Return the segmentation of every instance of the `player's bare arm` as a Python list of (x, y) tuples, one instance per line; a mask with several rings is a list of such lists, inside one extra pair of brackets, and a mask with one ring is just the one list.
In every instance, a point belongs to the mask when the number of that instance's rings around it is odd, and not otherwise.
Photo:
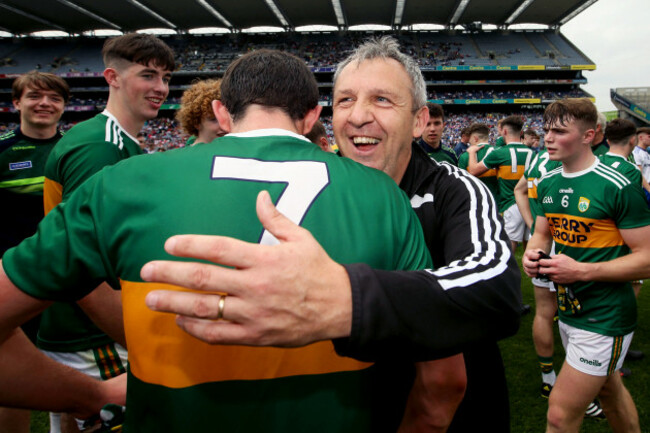
[(125, 378), (118, 381), (101, 382), (52, 360), (35, 348), (18, 327), (27, 320), (46, 308), (50, 303), (30, 296), (19, 290), (9, 279), (5, 273), (0, 260), (0, 406), (19, 407), (62, 412), (71, 412), (82, 418), (88, 417), (98, 412), (105, 403), (125, 404), (126, 384)]
[[(332, 260), (307, 230), (293, 224), (276, 210), (265, 191), (258, 196), (257, 211), (261, 222), (281, 243), (275, 246), (265, 246), (217, 236), (176, 236), (167, 241), (165, 248), (172, 255), (202, 259), (237, 268), (237, 270), (207, 264), (180, 262), (150, 262), (143, 267), (141, 275), (144, 280), (173, 284), (200, 291), (208, 291), (212, 294), (169, 291), (153, 291), (146, 298), (147, 305), (153, 310), (178, 314), (177, 324), (188, 333), (204, 341), (214, 344), (231, 344), (289, 346), (301, 346), (317, 341), (349, 336), (351, 329), (352, 306), (351, 289), (348, 274), (343, 267)], [(214, 293), (227, 291), (228, 296), (220, 309), (221, 296)], [(216, 320), (221, 309), (224, 320)]]
[(650, 226), (619, 230), (626, 245), (631, 249), (631, 253), (610, 261), (597, 263), (588, 263), (578, 262), (562, 254), (553, 256), (550, 260), (542, 260), (540, 271), (549, 275), (552, 280), (560, 284), (568, 284), (578, 281), (606, 281), (619, 282), (645, 279), (650, 277)]
[(532, 214), (530, 209), (530, 205), (528, 197), (528, 184), (526, 176), (522, 176), (518, 182), (514, 189), (514, 194), (517, 206), (529, 230), (531, 228), (533, 221)]
[(479, 162), (477, 159), (477, 153), (479, 149), (479, 146), (471, 146), (467, 148), (468, 158), (468, 164), (467, 171), (471, 174), (475, 176), (479, 176), (487, 171), (488, 169), (483, 162)]
[(124, 326), (122, 310), (121, 292), (113, 289), (105, 282), (96, 287), (97, 288), (80, 300), (77, 303), (99, 328), (115, 341), (126, 348), (126, 340), (124, 332)]

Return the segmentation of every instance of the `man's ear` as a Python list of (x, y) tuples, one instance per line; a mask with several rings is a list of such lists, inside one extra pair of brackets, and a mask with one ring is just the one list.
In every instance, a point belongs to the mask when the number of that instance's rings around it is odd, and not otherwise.
[(599, 144), (597, 143), (593, 143), (596, 133), (597, 132), (593, 129), (587, 129), (583, 134), (583, 140), (591, 145)]
[(212, 108), (216, 118), (219, 124), (222, 129), (229, 133), (232, 132), (233, 122), (229, 112), (223, 103), (219, 100), (212, 100)]
[(426, 105), (417, 110), (415, 116), (413, 130), (413, 138), (417, 138), (421, 137), (424, 130), (429, 120), (429, 111)]
[(307, 113), (303, 119), (303, 124), (302, 131), (297, 131), (302, 135), (306, 135), (312, 130), (313, 126), (319, 118), (320, 114), (322, 110), (322, 106), (318, 105), (317, 106), (307, 112)]
[(12, 101), (14, 108), (18, 111), (20, 111), (20, 99), (13, 99)]
[(119, 74), (116, 69), (112, 68), (107, 68), (103, 71), (103, 75), (105, 79), (109, 86), (110, 87), (119, 87), (120, 84), (118, 78), (119, 78)]

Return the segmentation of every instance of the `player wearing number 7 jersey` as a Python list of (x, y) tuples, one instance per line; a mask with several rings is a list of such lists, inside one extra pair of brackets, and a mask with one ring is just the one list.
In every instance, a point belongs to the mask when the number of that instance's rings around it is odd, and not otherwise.
[[(378, 269), (418, 269), (432, 266), (421, 228), (407, 198), (388, 175), (321, 150), (300, 135), (310, 131), (320, 112), (316, 81), (302, 61), (284, 52), (257, 50), (233, 62), (222, 79), (222, 100), (214, 103), (217, 119), (231, 133), (209, 144), (126, 160), (95, 175), (45, 218), (38, 235), (6, 254), (2, 266), (16, 289), (4, 275), (0, 280), (2, 299), (21, 298), (25, 310), (38, 309), (44, 299), (76, 300), (104, 280), (122, 292), (130, 365), (125, 430), (141, 432), (180, 431), (309, 432), (366, 432), (397, 431), (411, 384), (400, 375), (410, 370), (390, 368), (337, 356), (330, 340), (292, 349), (208, 345), (193, 338), (177, 327), (173, 315), (148, 310), (143, 299), (151, 290), (171, 287), (142, 281), (139, 270), (149, 261), (171, 258), (164, 250), (164, 241), (174, 234), (187, 233), (233, 236), (246, 241), (272, 244), (278, 241), (260, 225), (255, 212), (255, 200), (260, 191), (267, 190), (280, 211), (309, 230), (334, 259), (342, 263), (365, 262)], [(225, 304), (225, 317), (231, 321), (227, 306), (238, 302), (236, 295), (229, 295)], [(0, 318), (15, 315), (0, 311)], [(38, 268), (38, 275), (24, 270)], [(8, 300), (0, 308), (11, 308)]]

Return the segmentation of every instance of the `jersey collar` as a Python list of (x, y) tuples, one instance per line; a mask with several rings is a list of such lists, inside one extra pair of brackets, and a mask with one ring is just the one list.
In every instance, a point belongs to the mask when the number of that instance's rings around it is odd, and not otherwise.
[(237, 133), (230, 133), (225, 136), (232, 137), (238, 137), (249, 138), (254, 137), (277, 136), (290, 136), (307, 142), (311, 142), (307, 138), (294, 132), (287, 130), (279, 128), (270, 128), (266, 129), (260, 129), (248, 131)]

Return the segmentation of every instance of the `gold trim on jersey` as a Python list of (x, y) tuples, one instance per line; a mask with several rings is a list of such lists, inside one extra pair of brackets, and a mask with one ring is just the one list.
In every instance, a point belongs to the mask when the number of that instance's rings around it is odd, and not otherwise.
[(46, 215), (55, 207), (62, 201), (62, 185), (55, 181), (51, 180), (46, 177), (44, 180), (43, 187), (44, 213)]
[(283, 349), (279, 348), (212, 345), (202, 342), (181, 330), (175, 323), (175, 315), (151, 311), (146, 307), (144, 299), (148, 292), (159, 289), (186, 290), (177, 286), (154, 283), (132, 282), (121, 280), (124, 321), (131, 372), (141, 381), (173, 388), (181, 388), (205, 383), (232, 380), (258, 380), (303, 375), (313, 375), (345, 371), (357, 371), (373, 365), (337, 355), (331, 341), (318, 342), (301, 348)]
[(512, 167), (509, 165), (501, 165), (498, 169), (498, 177), (504, 179), (511, 180), (515, 180), (517, 181), (524, 175), (525, 167), (524, 165), (517, 165), (517, 172), (512, 173)]
[(603, 220), (580, 217), (572, 215), (560, 214), (546, 214), (551, 233), (556, 243), (577, 248), (604, 248), (621, 246), (625, 244), (623, 239), (615, 223), (612, 219), (607, 219)]

